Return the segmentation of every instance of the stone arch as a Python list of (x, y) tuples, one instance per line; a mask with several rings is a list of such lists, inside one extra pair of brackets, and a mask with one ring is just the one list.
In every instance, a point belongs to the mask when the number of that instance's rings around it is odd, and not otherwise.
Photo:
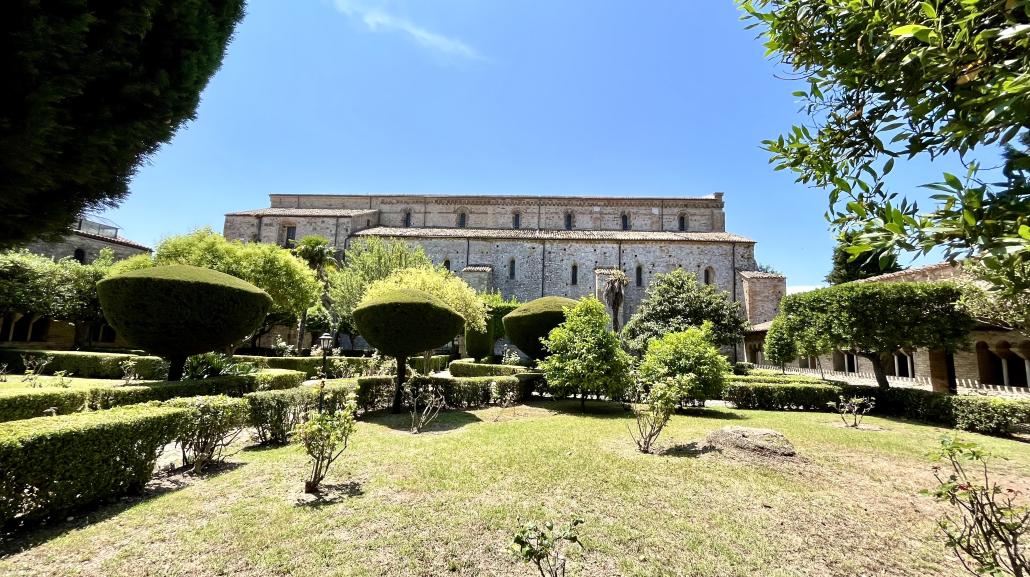
[(514, 257), (509, 259), (509, 263), (508, 278), (512, 280), (516, 279), (516, 261)]
[(978, 341), (975, 347), (976, 353), (978, 378), (981, 384), (985, 384), (1000, 385), (1004, 384), (1003, 373), (1003, 359), (992, 351), (986, 342)]
[(512, 214), (512, 229), (521, 229), (521, 211), (515, 210)]
[(703, 281), (705, 285), (711, 285), (715, 284), (715, 271), (714, 267), (709, 266), (704, 269), (703, 274)]
[(629, 213), (623, 211), (620, 215), (620, 224), (622, 230), (631, 230), (631, 218)]
[(688, 215), (684, 212), (679, 212), (677, 219), (677, 227), (680, 232), (687, 231), (689, 224), (689, 219)]
[(570, 210), (564, 212), (564, 228), (567, 230), (572, 230), (575, 226), (575, 214)]
[(405, 209), (403, 213), (403, 227), (411, 227), (413, 223), (412, 222), (412, 209)]
[(76, 248), (73, 253), (73, 259), (77, 261), (81, 264), (85, 264), (86, 256), (84, 249), (80, 248)]
[(468, 211), (464, 208), (459, 208), (456, 212), (456, 226), (459, 228), (466, 228), (468, 225)]
[(578, 264), (574, 263), (571, 265), (570, 276), (570, 285), (574, 286), (578, 286), (578, 277), (579, 269)]
[(450, 259), (445, 259), (443, 263), (443, 267), (450, 272), (451, 268), (451, 263)]

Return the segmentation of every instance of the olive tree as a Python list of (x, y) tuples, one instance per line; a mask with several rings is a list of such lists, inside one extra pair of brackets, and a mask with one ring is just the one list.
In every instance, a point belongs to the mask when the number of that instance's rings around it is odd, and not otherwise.
[(538, 364), (547, 379), (548, 390), (557, 397), (564, 397), (574, 393), (578, 394), (583, 409), (587, 394), (605, 395), (610, 399), (621, 399), (630, 383), (631, 357), (621, 348), (617, 335), (608, 328), (610, 320), (603, 303), (594, 297), (586, 297), (564, 312), (564, 322), (551, 330), (541, 344), (550, 354)]

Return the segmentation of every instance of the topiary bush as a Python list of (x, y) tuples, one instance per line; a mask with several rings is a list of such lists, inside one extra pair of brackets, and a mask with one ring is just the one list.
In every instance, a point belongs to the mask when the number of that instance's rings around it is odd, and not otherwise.
[(406, 363), (408, 357), (443, 346), (462, 330), (464, 323), (463, 317), (437, 298), (423, 291), (411, 289), (398, 288), (377, 293), (374, 298), (364, 298), (354, 310), (353, 317), (359, 332), (369, 344), (385, 354), (396, 358), (398, 378), (393, 401), (393, 411), (400, 412), (402, 403), (402, 385), (405, 379)]
[(477, 363), (466, 359), (452, 362), (448, 365), (449, 372), (456, 377), (477, 377), (500, 376), (510, 376), (526, 372), (530, 369), (520, 366), (499, 364)]
[(489, 357), (493, 354), (493, 345), (495, 341), (491, 323), (487, 323), (487, 327), (486, 331), (477, 331), (473, 329), (467, 329), (464, 336), (465, 348), (465, 355), (477, 360)]
[(150, 406), (133, 406), (106, 411), (22, 420), (0, 424), (0, 526), (31, 520), (44, 520), (111, 497), (140, 491), (152, 475), (158, 450), (173, 439), (185, 413), (184, 409)]
[(568, 298), (556, 296), (549, 296), (536, 299), (522, 305), (502, 318), (505, 334), (513, 344), (529, 357), (536, 360), (543, 359), (547, 353), (540, 341), (565, 320), (564, 308), (576, 307), (577, 301)]
[(121, 363), (127, 360), (135, 361), (135, 370), (141, 380), (164, 380), (167, 374), (167, 363), (160, 357), (98, 352), (8, 349), (0, 349), (0, 364), (6, 363), (10, 374), (20, 373), (24, 371), (22, 355), (32, 355), (37, 356), (46, 355), (54, 357), (45, 369), (43, 374), (52, 374), (58, 371), (63, 371), (74, 376), (84, 378), (121, 379), (123, 375)]
[(184, 265), (170, 265), (128, 272), (102, 280), (97, 285), (98, 294), (107, 322), (130, 343), (169, 360), (169, 380), (181, 380), (183, 367), (188, 356), (223, 348), (246, 337), (261, 325), (272, 303), (268, 294), (250, 283), (217, 271)]

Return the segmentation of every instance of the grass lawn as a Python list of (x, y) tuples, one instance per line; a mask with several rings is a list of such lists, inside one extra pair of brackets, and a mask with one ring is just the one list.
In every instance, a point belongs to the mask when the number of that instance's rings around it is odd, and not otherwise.
[[(405, 418), (382, 415), (362, 422), (350, 448), (330, 472), (326, 498), (310, 501), (300, 491), (308, 462), (299, 446), (270, 449), (254, 447), (238, 452), (222, 470), (200, 478), (180, 474), (155, 482), (149, 496), (127, 500), (52, 527), (30, 531), (5, 544), (0, 575), (159, 575), (336, 576), (533, 575), (529, 567), (517, 564), (506, 550), (520, 520), (583, 518), (584, 551), (572, 554), (570, 576), (782, 575), (963, 575), (962, 569), (935, 533), (934, 519), (945, 509), (918, 491), (933, 485), (927, 451), (935, 446), (942, 429), (877, 418), (865, 419), (885, 431), (838, 429), (834, 415), (712, 409), (675, 417), (660, 441), (666, 448), (701, 439), (712, 429), (728, 425), (773, 428), (785, 434), (799, 450), (800, 459), (788, 461), (741, 459), (714, 452), (700, 456), (678, 449), (659, 456), (638, 454), (626, 431), (632, 417), (612, 405), (597, 405), (589, 415), (575, 414), (577, 404), (545, 403), (506, 410), (496, 422), (497, 408), (443, 414), (431, 432), (410, 436)], [(1030, 451), (1024, 443), (966, 434), (1010, 459), (995, 466), (1011, 487), (1030, 490)]]

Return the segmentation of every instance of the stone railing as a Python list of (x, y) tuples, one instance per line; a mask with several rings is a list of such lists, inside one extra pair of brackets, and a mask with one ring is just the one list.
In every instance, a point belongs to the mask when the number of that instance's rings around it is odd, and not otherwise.
[[(794, 366), (779, 367), (774, 365), (760, 364), (755, 368), (785, 372), (791, 374), (801, 374), (820, 377), (830, 380), (842, 381), (851, 384), (859, 385), (876, 386), (876, 379), (874, 373), (860, 372), (822, 371), (818, 369), (803, 368)], [(957, 386), (960, 394), (984, 394), (1004, 396), (1030, 396), (1030, 388), (984, 384), (975, 379), (957, 379)], [(931, 382), (929, 377), (909, 377), (887, 376), (890, 385), (902, 388), (915, 388), (931, 390)]]

